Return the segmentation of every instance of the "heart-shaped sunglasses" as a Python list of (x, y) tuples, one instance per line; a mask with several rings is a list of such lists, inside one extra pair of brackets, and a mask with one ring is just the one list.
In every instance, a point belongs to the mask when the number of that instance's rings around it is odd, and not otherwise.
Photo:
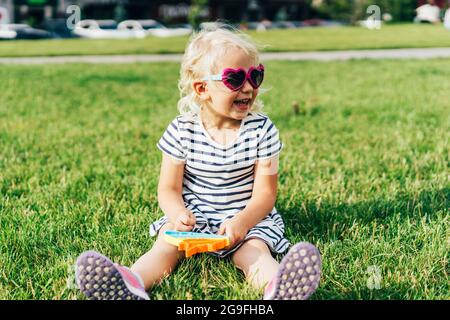
[(211, 75), (206, 77), (202, 78), (202, 81), (210, 80), (217, 81), (223, 81), (224, 85), (233, 91), (240, 90), (244, 85), (247, 80), (255, 90), (260, 86), (264, 78), (264, 66), (260, 63), (258, 67), (250, 67), (247, 72), (242, 68), (235, 69), (231, 68), (227, 68), (223, 70), (222, 74)]

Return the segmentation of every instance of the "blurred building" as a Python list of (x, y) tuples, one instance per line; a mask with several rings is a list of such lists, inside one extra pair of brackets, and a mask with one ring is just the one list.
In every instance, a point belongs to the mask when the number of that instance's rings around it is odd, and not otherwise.
[[(68, 6), (74, 4), (80, 6), (82, 19), (114, 19), (119, 21), (125, 19), (155, 19), (167, 23), (187, 23), (191, 4), (191, 0), (0, 0), (0, 7), (6, 9), (10, 21), (15, 23), (26, 22), (32, 24), (37, 24), (45, 20), (66, 17), (66, 10)], [(315, 18), (314, 11), (310, 6), (310, 0), (209, 0), (209, 4), (202, 13), (204, 20), (223, 20), (228, 22), (257, 21), (265, 19), (272, 20), (302, 20)], [(436, 0), (437, 5), (444, 8), (446, 0)], [(427, 0), (417, 0), (417, 6), (423, 4)], [(6, 15), (0, 11), (0, 21)]]
[[(128, 19), (154, 19), (169, 23), (187, 23), (191, 0), (173, 0), (0, 0), (0, 6), (6, 8), (9, 13), (11, 21), (16, 23), (25, 22), (36, 24), (45, 20), (66, 17), (66, 7), (74, 4), (80, 6), (82, 19), (113, 19), (117, 20)], [(225, 20), (229, 22), (258, 21), (263, 19), (276, 20), (300, 20), (309, 18), (310, 10), (307, 0), (210, 0), (208, 6), (202, 11), (202, 15), (205, 20)]]
[(11, 23), (13, 20), (13, 1), (11, 0), (0, 0), (0, 24), (4, 24)]
[[(0, 6), (6, 9), (8, 13), (8, 17), (9, 23), (14, 23), (27, 22), (31, 24), (42, 22), (44, 20), (53, 18), (56, 14), (58, 10), (59, 3), (64, 1), (54, 0), (0, 0)], [(0, 20), (3, 24), (3, 21)]]

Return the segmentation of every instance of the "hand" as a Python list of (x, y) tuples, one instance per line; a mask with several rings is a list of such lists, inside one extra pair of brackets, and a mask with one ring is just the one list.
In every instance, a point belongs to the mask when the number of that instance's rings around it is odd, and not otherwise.
[(230, 240), (230, 245), (224, 249), (231, 249), (236, 245), (244, 240), (249, 230), (249, 229), (242, 221), (242, 220), (236, 217), (230, 219), (223, 222), (220, 227), (218, 233), (220, 235), (224, 235), (228, 236)]
[(194, 214), (187, 210), (177, 216), (174, 222), (174, 229), (177, 231), (191, 231), (194, 227), (196, 223), (196, 219)]

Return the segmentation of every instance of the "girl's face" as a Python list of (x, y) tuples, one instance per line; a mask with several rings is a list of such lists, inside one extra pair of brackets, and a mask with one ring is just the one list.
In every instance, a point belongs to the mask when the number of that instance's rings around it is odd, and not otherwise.
[[(200, 96), (204, 103), (207, 112), (211, 113), (217, 117), (222, 117), (231, 120), (243, 120), (247, 115), (258, 94), (258, 89), (254, 89), (248, 81), (245, 82), (243, 87), (239, 90), (233, 91), (227, 87), (220, 81), (204, 81), (204, 94)], [(247, 72), (250, 67), (255, 66), (255, 62), (241, 49), (233, 47), (226, 51), (221, 60), (217, 64), (217, 74), (221, 74), (224, 69), (229, 68), (237, 69), (242, 68)]]

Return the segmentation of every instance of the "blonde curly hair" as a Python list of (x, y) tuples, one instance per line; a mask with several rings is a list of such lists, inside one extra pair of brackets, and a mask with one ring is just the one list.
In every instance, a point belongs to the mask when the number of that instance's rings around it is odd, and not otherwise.
[[(253, 60), (255, 65), (259, 64), (259, 46), (251, 40), (249, 36), (229, 26), (222, 24), (216, 24), (211, 28), (206, 28), (192, 35), (187, 45), (182, 59), (178, 86), (180, 93), (180, 98), (177, 105), (180, 114), (199, 114), (202, 102), (197, 96), (193, 88), (193, 83), (207, 75), (217, 73), (217, 63), (226, 52), (226, 48), (232, 47), (236, 47), (243, 50)], [(249, 111), (260, 111), (263, 107), (263, 103), (257, 97)]]

